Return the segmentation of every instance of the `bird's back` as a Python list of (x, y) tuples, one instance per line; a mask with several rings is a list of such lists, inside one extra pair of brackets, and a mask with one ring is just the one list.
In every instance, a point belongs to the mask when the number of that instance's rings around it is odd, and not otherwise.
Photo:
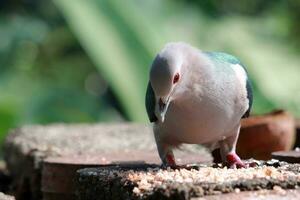
[(230, 64), (238, 64), (242, 66), (243, 68), (243, 66), (239, 59), (238, 59), (234, 56), (226, 53), (220, 52), (202, 52), (203, 54), (207, 56), (212, 60), (216, 62), (226, 63), (226, 62)]
[(239, 59), (232, 55), (226, 53), (220, 52), (202, 52), (207, 56), (217, 65), (222, 67), (223, 66), (227, 64), (228, 66), (228, 63), (231, 67), (234, 66), (242, 67), (245, 72), (246, 76), (246, 88), (248, 103), (248, 108), (246, 112), (244, 113), (243, 118), (249, 117), (253, 102), (253, 91), (251, 83), (248, 76), (248, 72), (246, 68)]

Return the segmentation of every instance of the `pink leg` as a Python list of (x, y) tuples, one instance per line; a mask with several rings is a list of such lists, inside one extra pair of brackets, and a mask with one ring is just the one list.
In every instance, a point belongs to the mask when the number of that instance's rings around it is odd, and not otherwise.
[(167, 153), (165, 157), (165, 160), (167, 161), (165, 161), (168, 166), (176, 166), (175, 158), (174, 157), (173, 153)]
[(172, 146), (164, 142), (159, 136), (160, 136), (159, 134), (155, 134), (155, 138), (158, 152), (160, 157), (162, 161), (162, 164), (165, 168), (166, 166), (175, 167), (176, 165), (176, 164), (174, 156), (172, 149)]
[(240, 127), (240, 125), (239, 125), (232, 131), (232, 135), (221, 141), (220, 142), (220, 146), (221, 154), (223, 162), (228, 164), (230, 168), (242, 168), (247, 167), (236, 153), (235, 150), (236, 145), (239, 133)]
[(232, 153), (228, 153), (226, 157), (227, 162), (230, 167), (233, 168), (246, 168), (247, 166), (240, 158), (235, 152), (230, 152)]

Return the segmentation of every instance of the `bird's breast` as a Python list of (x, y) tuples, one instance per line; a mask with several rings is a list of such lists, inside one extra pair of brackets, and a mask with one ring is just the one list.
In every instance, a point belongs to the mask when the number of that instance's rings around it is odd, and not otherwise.
[(184, 143), (195, 143), (199, 144), (212, 142), (220, 140), (229, 134), (229, 130), (236, 126), (240, 119), (235, 111), (234, 105), (230, 101), (220, 97), (211, 96), (208, 94), (203, 95), (201, 92), (201, 88), (195, 88), (198, 92), (194, 90), (171, 102), (165, 117), (165, 121), (159, 125), (165, 135), (177, 141)]

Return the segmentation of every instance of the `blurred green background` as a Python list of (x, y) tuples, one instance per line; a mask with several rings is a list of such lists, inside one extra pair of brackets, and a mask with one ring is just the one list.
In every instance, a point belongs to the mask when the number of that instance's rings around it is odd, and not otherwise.
[(0, 0), (0, 141), (2, 141), (8, 129), (26, 124), (44, 124), (58, 122), (75, 122), (122, 121), (126, 120), (143, 122), (147, 121), (144, 105), (144, 97), (149, 67), (156, 53), (169, 41), (185, 41), (204, 50), (211, 51), (222, 51), (236, 55), (247, 67), (251, 77), (255, 91), (254, 98), (254, 114), (264, 113), (276, 108), (284, 108), (299, 117), (300, 113), (300, 5), (300, 0), (249, 0), (216, 0), (106, 0)]

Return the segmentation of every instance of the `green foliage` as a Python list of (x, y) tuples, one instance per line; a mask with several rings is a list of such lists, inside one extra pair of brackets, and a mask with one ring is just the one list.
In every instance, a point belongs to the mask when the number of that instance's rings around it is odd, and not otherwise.
[(62, 122), (89, 122), (118, 120), (122, 120), (121, 116), (114, 106), (114, 99), (109, 96), (111, 92), (106, 83), (99, 74), (74, 37), (65, 24), (60, 24), (53, 26), (46, 21), (40, 19), (36, 16), (14, 14), (12, 18), (7, 15), (0, 16), (0, 73), (0, 141), (10, 128), (18, 126), (22, 124)]
[[(289, 52), (285, 52), (283, 44), (278, 44), (279, 39), (287, 34), (280, 32), (286, 24), (277, 24), (272, 18), (281, 18), (273, 14), (265, 14), (264, 18), (260, 19), (229, 16), (222, 19), (212, 20), (200, 14), (197, 10), (192, 8), (184, 9), (174, 4), (168, 12), (161, 12), (172, 4), (153, 1), (151, 5), (143, 0), (141, 4), (135, 4), (129, 0), (126, 5), (122, 5), (116, 1), (106, 1), (70, 2), (66, 0), (60, 1), (55, 2), (61, 10), (88, 53), (94, 60), (100, 71), (105, 76), (107, 81), (112, 80), (115, 91), (131, 119), (137, 120), (131, 113), (139, 113), (143, 114), (144, 110), (139, 103), (143, 102), (143, 94), (136, 86), (145, 91), (146, 76), (148, 64), (153, 56), (156, 49), (163, 46), (164, 42), (170, 40), (184, 40), (200, 46), (205, 49), (218, 50), (231, 52), (241, 58), (248, 68), (256, 86), (254, 95), (258, 97), (254, 102), (254, 113), (262, 113), (278, 107), (294, 110), (296, 115), (300, 110), (295, 103), (298, 98), (293, 96), (298, 89), (299, 80), (295, 76), (300, 72), (297, 66), (300, 60)], [(261, 1), (250, 5), (245, 1), (238, 5), (233, 3), (227, 10), (221, 4), (215, 5), (215, 1), (205, 1), (211, 3), (213, 12), (223, 16), (225, 10), (245, 12), (245, 7), (249, 7), (253, 10), (249, 14), (261, 12), (265, 13), (269, 5), (273, 8), (274, 3), (270, 4), (265, 4)], [(106, 60), (100, 56), (104, 52), (103, 56), (107, 58), (113, 55), (123, 64), (114, 63), (110, 60)], [(130, 81), (124, 84), (113, 79), (118, 76)], [(152, 10), (151, 14), (145, 11), (142, 16), (139, 10)], [(121, 94), (123, 90), (132, 91), (132, 93)], [(154, 16), (161, 21), (152, 22)], [(126, 55), (125, 57), (117, 58), (117, 54)], [(147, 33), (153, 30), (154, 25), (155, 30), (151, 35)], [(119, 50), (111, 49), (114, 44)], [(84, 13), (90, 14), (79, 14), (79, 10)], [(144, 62), (139, 60), (144, 56)], [(79, 23), (84, 20), (85, 25)], [(106, 73), (109, 68), (111, 74)], [(135, 79), (131, 76), (138, 77), (140, 79)], [(272, 39), (278, 37), (276, 42)], [(191, 18), (196, 22), (190, 22)], [(127, 43), (134, 41), (132, 45)], [(267, 27), (262, 30), (262, 26)], [(153, 44), (149, 44), (149, 39)], [(122, 75), (118, 74), (122, 70)], [(155, 7), (159, 9), (150, 9)], [(137, 21), (135, 16), (139, 17)], [(160, 34), (160, 40), (157, 39)], [(129, 62), (135, 60), (137, 62)]]
[(117, 97), (122, 100), (120, 102), (126, 114), (133, 120), (144, 120), (144, 106), (143, 102), (144, 90), (144, 81), (146, 78), (146, 72), (143, 67), (139, 67), (139, 54), (131, 54), (122, 35), (121, 26), (113, 26), (108, 17), (110, 14), (109, 9), (100, 9), (103, 7), (97, 5), (97, 1), (85, 1), (75, 0), (71, 3), (67, 0), (59, 0), (54, 2), (61, 9), (74, 32), (77, 36), (83, 47), (89, 55), (114, 91)]

